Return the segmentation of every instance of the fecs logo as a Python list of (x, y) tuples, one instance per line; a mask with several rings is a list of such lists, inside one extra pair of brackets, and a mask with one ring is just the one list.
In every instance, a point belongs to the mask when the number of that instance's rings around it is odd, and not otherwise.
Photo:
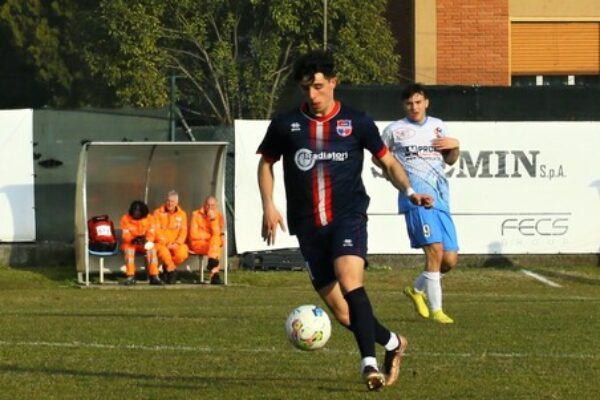
[(348, 157), (348, 152), (326, 152), (314, 153), (310, 150), (305, 148), (301, 148), (295, 153), (294, 158), (295, 163), (300, 170), (305, 171), (312, 169), (317, 161), (329, 161), (340, 162), (345, 161)]
[(560, 218), (544, 217), (542, 218), (509, 218), (502, 221), (501, 226), (501, 235), (504, 236), (508, 233), (517, 232), (524, 236), (564, 236), (568, 231), (569, 227), (568, 222), (568, 218)]

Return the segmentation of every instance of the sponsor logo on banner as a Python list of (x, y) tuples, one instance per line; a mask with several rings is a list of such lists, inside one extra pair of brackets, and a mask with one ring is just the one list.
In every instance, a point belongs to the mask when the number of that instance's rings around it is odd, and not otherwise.
[(526, 217), (514, 216), (516, 217), (506, 218), (501, 222), (500, 231), (502, 236), (561, 236), (566, 235), (569, 229), (569, 218), (563, 216), (559, 217), (555, 216), (536, 216)]
[(562, 215), (543, 215), (521, 216), (517, 215), (503, 219), (498, 221), (501, 237), (497, 244), (501, 249), (511, 248), (524, 249), (528, 252), (531, 251), (535, 253), (537, 249), (548, 249), (543, 252), (555, 253), (559, 248), (567, 248), (572, 245), (572, 232), (570, 232), (571, 224), (569, 213), (557, 213)]
[(531, 150), (527, 151), (517, 150), (503, 150), (485, 151), (486, 150), (473, 153), (466, 151), (461, 151), (458, 166), (449, 168), (446, 174), (447, 177), (462, 178), (520, 178), (525, 177), (538, 178), (542, 178), (550, 180), (557, 178), (566, 178), (566, 171), (562, 164), (549, 165), (545, 163), (541, 163), (538, 158), (540, 154), (540, 150)]
[(346, 137), (350, 135), (352, 132), (352, 120), (337, 120), (337, 124), (336, 129), (337, 134), (342, 137)]

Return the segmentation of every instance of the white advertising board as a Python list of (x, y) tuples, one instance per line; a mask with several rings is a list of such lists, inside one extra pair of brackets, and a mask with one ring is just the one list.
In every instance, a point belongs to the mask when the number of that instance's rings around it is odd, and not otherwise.
[[(461, 141), (461, 156), (455, 165), (445, 170), (450, 182), (452, 215), (456, 224), (461, 254), (520, 254), (599, 253), (600, 247), (600, 122), (447, 122), (449, 134)], [(235, 227), (237, 252), (264, 250), (268, 248), (260, 237), (262, 210), (257, 184), (256, 173), (259, 156), (256, 151), (270, 122), (240, 120), (235, 123), (236, 147), (236, 167), (235, 188), (236, 204)], [(365, 154), (363, 178), (367, 191), (371, 198), (368, 229), (370, 254), (408, 254), (421, 252), (410, 248), (403, 217), (397, 214), (397, 192), (378, 172), (370, 160), (370, 154)], [(280, 211), (285, 215), (285, 197), (281, 162), (275, 164), (275, 201)], [(297, 247), (297, 239), (279, 231), (275, 248)], [(381, 121), (376, 123), (381, 131), (390, 121)]]
[(35, 241), (34, 171), (33, 164), (33, 110), (28, 109), (24, 110), (0, 110), (0, 241), (8, 242)]

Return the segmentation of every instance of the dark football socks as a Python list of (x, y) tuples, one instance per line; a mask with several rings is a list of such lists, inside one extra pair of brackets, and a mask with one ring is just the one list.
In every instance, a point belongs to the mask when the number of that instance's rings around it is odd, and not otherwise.
[[(349, 292), (344, 296), (349, 306), (350, 320), (350, 328), (354, 335), (358, 345), (360, 353), (362, 358), (367, 357), (375, 357), (375, 340), (376, 336), (375, 321), (371, 305), (364, 287), (360, 287)], [(389, 340), (389, 330), (388, 335), (384, 343)]]

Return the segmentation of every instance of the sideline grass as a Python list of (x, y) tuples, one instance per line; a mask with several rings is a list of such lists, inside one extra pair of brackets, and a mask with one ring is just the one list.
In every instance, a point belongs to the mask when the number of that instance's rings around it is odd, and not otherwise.
[(377, 394), (367, 394), (359, 378), (358, 357), (351, 333), (336, 324), (326, 350), (309, 353), (293, 349), (286, 341), (283, 325), (288, 312), (297, 304), (321, 303), (302, 272), (252, 272), (236, 270), (231, 272), (232, 287), (199, 286), (191, 289), (83, 289), (76, 286), (71, 271), (48, 268), (25, 270), (0, 267), (0, 399), (361, 399), (367, 396), (385, 399), (597, 399), (600, 391), (600, 268), (527, 268), (562, 285), (558, 288), (548, 286), (514, 269), (471, 268), (454, 271), (445, 280), (445, 309), (458, 323), (445, 327), (417, 317), (401, 290), (417, 274), (417, 269), (377, 269), (367, 272), (367, 288), (379, 320), (408, 336), (410, 344), (398, 384)]

